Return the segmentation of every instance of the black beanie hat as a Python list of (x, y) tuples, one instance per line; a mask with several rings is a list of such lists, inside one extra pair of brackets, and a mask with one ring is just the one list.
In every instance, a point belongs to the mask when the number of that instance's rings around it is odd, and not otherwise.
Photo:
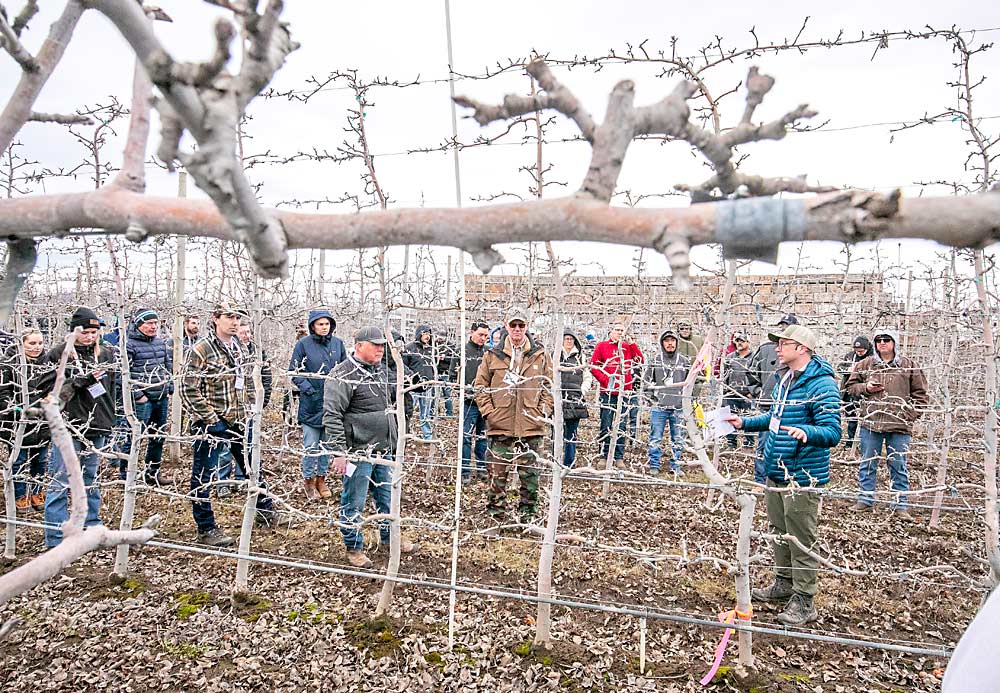
[(70, 320), (69, 326), (71, 330), (77, 327), (81, 327), (85, 329), (90, 328), (100, 328), (101, 322), (95, 311), (88, 307), (80, 306), (73, 314)]

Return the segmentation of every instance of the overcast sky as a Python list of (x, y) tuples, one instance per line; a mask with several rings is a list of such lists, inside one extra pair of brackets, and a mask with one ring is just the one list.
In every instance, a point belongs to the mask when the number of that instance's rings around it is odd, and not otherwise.
[[(743, 147), (745, 171), (770, 175), (807, 174), (814, 183), (884, 189), (899, 186), (908, 195), (949, 193), (942, 187), (920, 188), (921, 181), (972, 180), (964, 165), (968, 150), (960, 123), (945, 122), (891, 135), (889, 123), (913, 120), (956, 104), (954, 57), (946, 41), (934, 40), (894, 41), (873, 56), (874, 44), (768, 55), (720, 66), (705, 74), (706, 84), (717, 95), (735, 88), (753, 63), (778, 80), (755, 118), (772, 119), (805, 101), (821, 112), (815, 123), (829, 121), (823, 130)], [(752, 45), (751, 26), (763, 44), (792, 38), (810, 13), (801, 41), (858, 36), (871, 31), (956, 27), (983, 30), (965, 37), (974, 45), (1000, 37), (1000, 19), (990, 3), (961, 0), (949, 3), (867, 2), (749, 4), (726, 1), (671, 10), (665, 2), (561, 2), (451, 3), (455, 72), (480, 75), (489, 66), (524, 59), (534, 50), (562, 58), (623, 53), (647, 38), (647, 51), (670, 50), (671, 36), (677, 36), (677, 54), (692, 55), (718, 35), (730, 49)], [(362, 79), (384, 76), (402, 81), (439, 81), (408, 88), (373, 88), (366, 122), (380, 180), (396, 207), (456, 205), (451, 153), (401, 154), (409, 149), (435, 146), (451, 136), (443, 1), (343, 3), (288, 0), (285, 17), (301, 46), (272, 84), (276, 90), (302, 90), (309, 76), (324, 78), (332, 71), (356, 68)], [(132, 55), (112, 26), (93, 10), (83, 18), (67, 54), (35, 106), (37, 110), (67, 112), (116, 96), (128, 104)], [(247, 153), (288, 154), (314, 149), (334, 151), (348, 135), (342, 131), (354, 95), (347, 89), (330, 87), (304, 104), (284, 99), (260, 99), (252, 105)], [(530, 177), (517, 169), (534, 163), (535, 148), (516, 131), (506, 140), (510, 145), (467, 149), (460, 154), (463, 204), (473, 206), (475, 198), (506, 192), (529, 197)], [(265, 204), (362, 193), (360, 161), (341, 164), (308, 162), (253, 168), (250, 178), (261, 184)], [(685, 143), (638, 142), (630, 150), (618, 187), (642, 194), (669, 192), (675, 183), (698, 183), (708, 172)], [(679, 78), (659, 78), (660, 66), (631, 64), (599, 70), (583, 67), (555, 72), (600, 120), (608, 92), (619, 79), (634, 79), (638, 105), (660, 99)], [(190, 0), (160, 2), (175, 22), (156, 26), (164, 42), (177, 59), (202, 59), (210, 53), (211, 19), (223, 12)], [(568, 242), (556, 245), (560, 256), (573, 258), (581, 274), (634, 274), (634, 248)], [(51, 167), (75, 165), (83, 153), (58, 126), (29, 124), (19, 136), (30, 156)], [(584, 142), (546, 144), (545, 160), (553, 165), (549, 180), (567, 183), (545, 191), (551, 197), (575, 190), (588, 166), (589, 148)], [(523, 72), (514, 71), (488, 80), (458, 80), (457, 91), (483, 101), (499, 101), (507, 92), (526, 93), (530, 84)], [(812, 244), (800, 257), (797, 245), (784, 244), (778, 268), (835, 271), (840, 245)], [(988, 80), (974, 104), (987, 132), (1000, 131), (1000, 94)], [(881, 248), (885, 265), (923, 263), (935, 257), (930, 243)], [(61, 3), (49, 2), (23, 39), (35, 51)], [(973, 73), (992, 77), (1000, 72), (1000, 48), (975, 56)], [(149, 192), (175, 195), (176, 178), (149, 166)], [(479, 127), (473, 120), (459, 120), (459, 141), (501, 132), (505, 126)], [(722, 100), (723, 126), (735, 124), (742, 111), (742, 92)], [(9, 59), (0, 65), (0, 84), (8, 94), (18, 75)], [(87, 180), (49, 181), (47, 191), (87, 189)], [(669, 274), (665, 259), (646, 251), (647, 272)], [(561, 119), (546, 134), (552, 139), (574, 135), (574, 130)], [(717, 254), (707, 248), (694, 254), (699, 265), (714, 266)], [(683, 205), (684, 197), (646, 200), (648, 206)], [(120, 157), (113, 139), (105, 156)], [(498, 270), (514, 274), (519, 268), (511, 263)], [(776, 268), (762, 265), (748, 271), (774, 272)], [(326, 204), (323, 211), (352, 211)]]

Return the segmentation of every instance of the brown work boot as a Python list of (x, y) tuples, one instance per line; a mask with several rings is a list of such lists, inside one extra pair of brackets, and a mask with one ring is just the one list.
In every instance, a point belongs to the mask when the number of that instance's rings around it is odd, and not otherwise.
[(914, 518), (912, 514), (905, 508), (898, 508), (893, 510), (894, 516), (901, 520), (905, 522), (913, 522)]
[(852, 511), (859, 513), (868, 512), (872, 511), (872, 506), (861, 501), (858, 501), (851, 507)]
[(27, 495), (16, 499), (16, 512), (20, 513), (27, 512), (31, 509), (31, 504), (30, 499)]
[(314, 479), (315, 488), (322, 499), (332, 498), (332, 493), (327, 486), (324, 476), (319, 476)]
[(351, 566), (364, 569), (372, 568), (373, 564), (369, 557), (361, 550), (354, 551), (348, 550), (346, 553), (347, 560)]
[(307, 501), (314, 501), (320, 498), (319, 492), (317, 488), (317, 478), (307, 478), (304, 482), (305, 493)]
[(30, 495), (30, 501), (31, 505), (34, 510), (40, 511), (44, 509), (45, 501), (45, 493), (39, 493)]

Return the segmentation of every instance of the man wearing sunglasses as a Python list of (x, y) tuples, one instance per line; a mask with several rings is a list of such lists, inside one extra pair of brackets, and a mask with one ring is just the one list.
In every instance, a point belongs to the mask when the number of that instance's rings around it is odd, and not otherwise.
[[(545, 465), (544, 437), (549, 430), (554, 404), (551, 388), (553, 375), (552, 362), (544, 347), (527, 330), (529, 318), (526, 310), (514, 307), (507, 316), (505, 331), (499, 334), (497, 345), (485, 351), (473, 384), (476, 405), (485, 418), (488, 441), (487, 471), (488, 475), (487, 509), (497, 523), (502, 525), (506, 511), (506, 486), (509, 469), (516, 466), (520, 482), (519, 517), (523, 524), (532, 522), (537, 512), (539, 468)], [(491, 539), (498, 539), (498, 529), (489, 532)]]
[[(870, 511), (874, 502), (878, 461), (884, 449), (893, 492), (908, 492), (907, 454), (912, 434), (912, 425), (929, 402), (926, 377), (918, 365), (910, 358), (898, 352), (898, 334), (893, 330), (884, 328), (876, 331), (873, 338), (875, 353), (857, 364), (847, 381), (845, 388), (850, 395), (860, 400), (859, 418), (861, 457), (859, 476), (860, 496), (853, 509), (859, 512)], [(901, 520), (913, 520), (907, 509), (906, 495), (901, 495), (892, 501), (892, 508)]]
[(817, 619), (817, 612), (813, 602), (817, 587), (819, 560), (813, 553), (818, 543), (818, 527), (819, 494), (800, 490), (794, 487), (821, 487), (828, 483), (830, 448), (836, 446), (841, 439), (840, 394), (833, 366), (815, 353), (817, 338), (811, 329), (797, 324), (767, 336), (776, 344), (780, 365), (775, 372), (777, 383), (769, 396), (773, 404), (769, 412), (744, 419), (733, 415), (729, 420), (735, 428), (747, 431), (769, 431), (764, 447), (764, 463), (767, 491), (765, 495), (767, 514), (772, 534), (781, 537), (792, 535), (796, 543), (782, 538), (772, 542), (776, 572), (774, 583), (766, 588), (753, 590), (753, 600), (788, 604), (776, 620), (787, 625), (801, 626)]

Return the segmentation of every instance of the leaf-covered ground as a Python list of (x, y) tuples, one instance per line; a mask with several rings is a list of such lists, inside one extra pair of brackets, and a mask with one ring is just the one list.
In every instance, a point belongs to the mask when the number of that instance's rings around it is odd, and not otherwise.
[[(469, 691), (704, 690), (697, 682), (708, 669), (721, 630), (650, 618), (644, 672), (639, 672), (639, 622), (635, 617), (554, 606), (554, 649), (531, 650), (535, 606), (528, 602), (458, 593), (455, 645), (448, 651), (448, 590), (397, 585), (390, 618), (372, 622), (387, 556), (376, 552), (372, 579), (259, 563), (250, 567), (250, 595), (233, 595), (235, 560), (147, 546), (132, 552), (130, 578), (118, 586), (109, 582), (113, 551), (88, 556), (54, 580), (0, 608), (0, 619), (18, 615), (24, 623), (0, 645), (0, 681), (4, 690), (220, 690)], [(821, 616), (812, 633), (951, 648), (974, 613), (981, 595), (968, 581), (937, 571), (901, 579), (883, 574), (946, 563), (977, 579), (983, 569), (967, 552), (981, 553), (983, 523), (973, 512), (947, 512), (939, 529), (927, 529), (927, 512), (919, 509), (915, 524), (902, 523), (886, 510), (860, 516), (848, 511), (853, 499), (829, 497), (822, 503), (821, 536), (835, 563), (882, 574), (851, 577), (823, 571), (817, 603)], [(617, 547), (732, 560), (738, 514), (733, 504), (688, 486), (612, 484), (609, 498), (601, 498), (601, 482), (571, 479), (565, 486), (560, 528)], [(755, 670), (736, 668), (736, 638), (710, 691), (937, 691), (946, 659), (759, 634), (754, 636)], [(643, 564), (627, 551), (560, 546), (556, 551), (554, 587), (560, 597), (603, 604), (625, 604), (710, 619), (734, 604), (733, 577), (712, 562)], [(486, 526), (484, 485), (475, 485), (463, 495), (458, 569), (459, 583), (533, 592), (536, 588), (537, 539), (515, 534), (491, 543), (475, 533)], [(254, 553), (333, 566), (345, 565), (340, 533), (318, 519), (253, 533)], [(454, 510), (453, 471), (437, 467), (429, 480), (422, 466), (407, 477), (402, 514), (432, 523), (448, 523)], [(451, 568), (452, 535), (428, 526), (410, 526), (405, 533), (422, 544), (419, 554), (402, 559), (402, 575), (448, 582)], [(145, 492), (139, 499), (136, 518), (163, 513), (162, 540), (188, 544), (195, 538), (189, 505), (182, 500)], [(271, 487), (299, 508), (333, 516), (337, 498), (307, 505), (299, 492), (297, 457), (268, 453)], [(18, 565), (40, 551), (40, 529), (18, 529)], [(833, 486), (849, 489), (856, 471), (847, 452), (837, 452)], [(215, 503), (221, 525), (234, 535), (239, 530), (241, 502)], [(104, 519), (116, 524), (121, 502), (120, 487), (105, 486)], [(187, 463), (167, 466), (168, 489), (185, 492)], [(726, 452), (722, 462), (734, 476), (749, 470), (749, 457)], [(757, 625), (775, 625), (775, 610), (755, 604)], [(763, 585), (771, 576), (765, 563), (753, 566), (752, 582)], [(934, 472), (914, 459), (915, 486)], [(971, 477), (972, 459), (956, 461), (956, 474)], [(630, 450), (628, 461), (641, 468), (645, 450)], [(759, 504), (756, 529), (767, 530), (763, 507)], [(753, 553), (769, 556), (766, 546), (755, 540)], [(265, 443), (278, 445), (277, 430)], [(510, 484), (512, 506), (517, 481)]]

